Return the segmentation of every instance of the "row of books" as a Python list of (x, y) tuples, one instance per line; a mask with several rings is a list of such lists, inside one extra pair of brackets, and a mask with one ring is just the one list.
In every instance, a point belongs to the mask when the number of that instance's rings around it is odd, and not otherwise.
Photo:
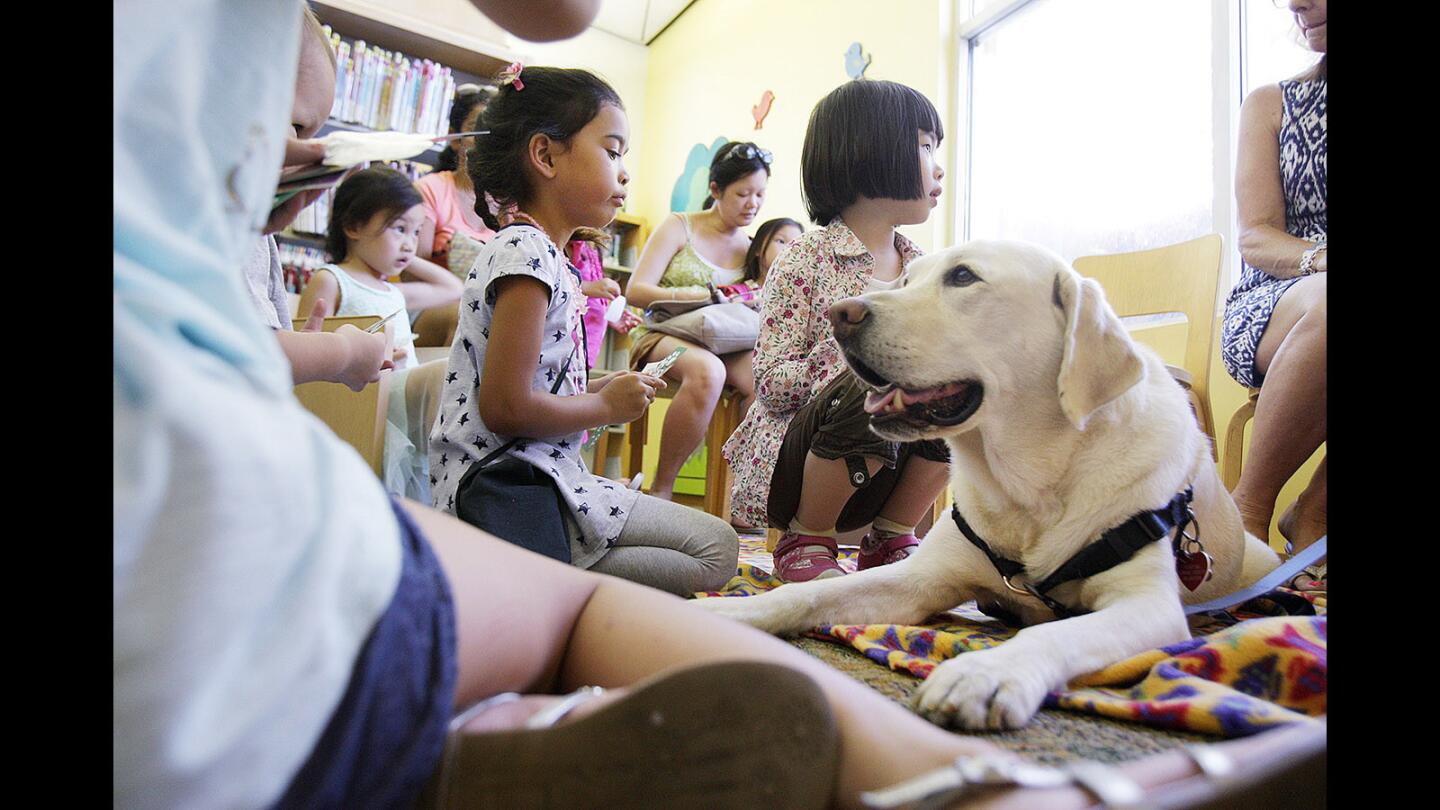
[(430, 60), (413, 59), (398, 52), (386, 51), (357, 39), (353, 44), (342, 41), (338, 34), (330, 32), (337, 58), (336, 96), (330, 117), (342, 121), (358, 124), (371, 129), (442, 135), (447, 133), (449, 113), (456, 85), (451, 69)]
[(283, 240), (277, 242), (278, 249), (286, 287), (288, 291), (299, 294), (303, 292), (312, 272), (328, 262), (329, 256), (323, 248), (297, 244)]

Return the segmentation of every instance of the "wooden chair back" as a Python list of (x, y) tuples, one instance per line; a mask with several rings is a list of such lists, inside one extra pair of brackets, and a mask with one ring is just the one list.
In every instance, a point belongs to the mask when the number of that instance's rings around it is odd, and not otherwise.
[(1219, 234), (1210, 234), (1189, 241), (1158, 248), (1134, 252), (1080, 257), (1074, 261), (1074, 269), (1082, 275), (1096, 280), (1104, 290), (1107, 302), (1120, 317), (1181, 313), (1188, 321), (1188, 332), (1184, 354), (1183, 366), (1202, 427), (1213, 440), (1215, 434), (1209, 395), (1211, 346), (1214, 338), (1216, 305), (1223, 240)]

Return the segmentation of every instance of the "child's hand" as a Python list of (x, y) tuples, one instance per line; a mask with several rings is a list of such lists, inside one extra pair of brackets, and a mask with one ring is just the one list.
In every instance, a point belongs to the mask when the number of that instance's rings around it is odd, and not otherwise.
[(610, 424), (628, 423), (638, 418), (654, 399), (655, 392), (667, 384), (659, 378), (632, 371), (624, 371), (607, 378), (599, 394), (605, 402), (610, 415), (606, 422)]
[(620, 295), (622, 291), (617, 281), (608, 277), (581, 283), (581, 290), (588, 298), (600, 298), (609, 301)]
[(621, 371), (614, 371), (597, 378), (587, 381), (587, 391), (590, 393), (598, 393), (610, 382), (617, 378), (625, 372)]
[(608, 322), (609, 328), (621, 334), (628, 334), (629, 331), (643, 323), (643, 320), (627, 309), (622, 311), (619, 322)]
[(759, 290), (758, 286), (752, 286), (749, 282), (744, 281), (733, 284), (718, 287), (719, 292), (729, 301), (738, 301), (748, 303), (756, 299)]

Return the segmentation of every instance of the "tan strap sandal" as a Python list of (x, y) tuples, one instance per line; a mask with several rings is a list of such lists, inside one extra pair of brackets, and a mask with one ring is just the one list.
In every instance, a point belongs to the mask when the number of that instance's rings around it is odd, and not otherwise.
[(1201, 774), (1145, 789), (1115, 766), (1092, 761), (1079, 761), (1053, 767), (1007, 757), (961, 755), (949, 766), (883, 789), (860, 794), (862, 805), (873, 810), (933, 810), (962, 806), (959, 802), (978, 793), (1006, 787), (1041, 789), (1076, 785), (1095, 797), (1099, 807), (1154, 810), (1235, 810), (1239, 808), (1324, 807), (1326, 802), (1326, 724), (1309, 723), (1265, 733), (1275, 744), (1262, 754), (1246, 755), (1243, 769), (1223, 744), (1183, 746), (1182, 750), (1195, 762)]
[[(605, 810), (762, 806), (769, 810), (816, 810), (830, 806), (839, 764), (839, 733), (827, 701), (813, 679), (791, 668), (763, 662), (730, 661), (675, 670), (636, 684), (624, 694), (584, 716), (564, 721), (576, 707), (605, 693), (597, 687), (585, 687), (528, 719), (523, 728), (467, 733), (465, 725), (491, 707), (518, 699), (516, 694), (499, 695), (466, 710), (454, 719), (440, 768), (418, 806), (448, 810), (570, 808)], [(806, 767), (775, 767), (798, 752), (806, 754)]]

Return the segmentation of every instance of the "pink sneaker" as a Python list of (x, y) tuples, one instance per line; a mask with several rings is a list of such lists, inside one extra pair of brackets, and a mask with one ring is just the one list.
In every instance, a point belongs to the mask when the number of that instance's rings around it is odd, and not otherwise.
[(845, 575), (846, 571), (837, 562), (838, 548), (834, 538), (800, 534), (786, 531), (782, 536), (776, 546), (773, 557), (775, 562), (775, 575), (783, 582), (799, 582)]
[(862, 541), (860, 551), (857, 558), (857, 570), (863, 570), (900, 561), (909, 557), (920, 544), (920, 540), (913, 534), (894, 536), (873, 550), (867, 552), (866, 547), (874, 535), (867, 535)]

